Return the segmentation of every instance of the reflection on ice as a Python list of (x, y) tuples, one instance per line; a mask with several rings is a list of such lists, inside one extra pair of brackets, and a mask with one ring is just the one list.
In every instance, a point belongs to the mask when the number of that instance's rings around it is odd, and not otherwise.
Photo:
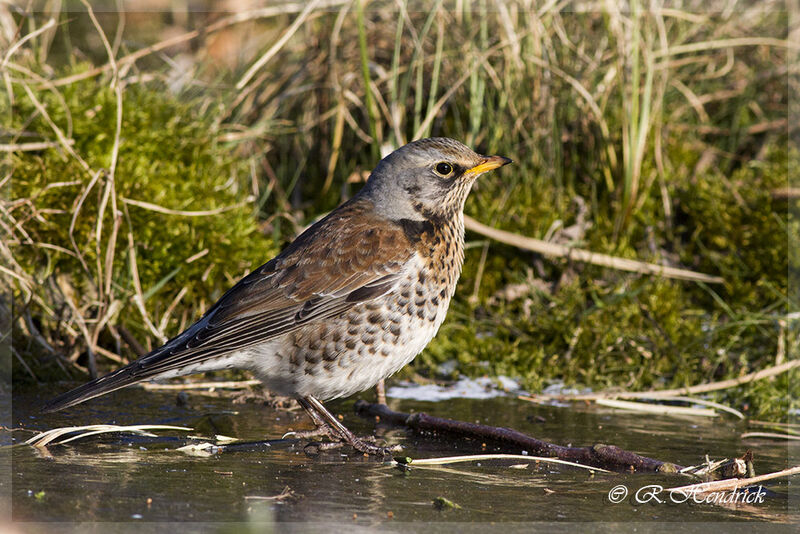
[(438, 401), (456, 398), (484, 399), (508, 395), (524, 394), (519, 385), (514, 379), (501, 375), (494, 379), (483, 377), (475, 379), (462, 377), (456, 382), (448, 385), (428, 384), (417, 384), (410, 382), (400, 382), (387, 389), (387, 397), (398, 399), (410, 399), (422, 401)]

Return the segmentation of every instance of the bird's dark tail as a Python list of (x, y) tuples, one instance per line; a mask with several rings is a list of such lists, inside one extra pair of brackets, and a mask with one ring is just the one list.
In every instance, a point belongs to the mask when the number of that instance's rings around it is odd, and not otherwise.
[(88, 400), (122, 388), (147, 378), (148, 377), (136, 376), (133, 371), (136, 367), (137, 361), (125, 367), (104, 376), (91, 381), (61, 395), (47, 402), (41, 409), (42, 412), (54, 412), (83, 402)]

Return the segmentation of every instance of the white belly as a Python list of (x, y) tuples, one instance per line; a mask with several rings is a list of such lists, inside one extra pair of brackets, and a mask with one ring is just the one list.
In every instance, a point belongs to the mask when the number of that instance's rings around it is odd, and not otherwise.
[[(396, 343), (386, 343), (380, 340), (375, 344), (376, 354), (359, 354), (356, 350), (342, 353), (335, 364), (328, 369), (315, 366), (316, 372), (307, 372), (307, 367), (293, 365), (284, 353), (284, 340), (274, 340), (249, 350), (246, 354), (231, 355), (241, 361), (247, 360), (251, 363), (248, 368), (274, 393), (291, 396), (303, 396), (310, 395), (322, 400), (345, 397), (372, 387), (379, 381), (392, 375), (414, 359), (427, 345), (436, 334), (445, 316), (446, 308), (437, 312), (435, 321), (413, 318), (404, 329)], [(381, 356), (381, 349), (386, 349), (388, 356)], [(379, 331), (377, 336), (382, 338), (383, 331)]]
[[(417, 272), (403, 278), (379, 305), (374, 301), (358, 304), (341, 316), (305, 325), (298, 330), (247, 348), (207, 361), (182, 368), (163, 376), (178, 376), (192, 373), (237, 368), (250, 370), (262, 381), (267, 389), (281, 395), (299, 397), (310, 395), (322, 400), (347, 396), (367, 389), (401, 369), (422, 351), (436, 334), (445, 317), (453, 288), (441, 293), (438, 287), (425, 293), (426, 297), (420, 297), (417, 291), (421, 288)], [(369, 320), (378, 309), (382, 321)], [(405, 293), (411, 296), (407, 299), (400, 296)]]

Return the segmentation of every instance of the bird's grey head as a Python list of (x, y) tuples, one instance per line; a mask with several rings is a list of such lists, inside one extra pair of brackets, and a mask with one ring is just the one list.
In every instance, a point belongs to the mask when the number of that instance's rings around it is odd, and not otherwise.
[(427, 138), (412, 142), (396, 150), (381, 160), (370, 176), (368, 182), (359, 194), (372, 201), (378, 213), (389, 219), (396, 220), (404, 219), (419, 220), (440, 217), (449, 218), (462, 211), (468, 194), (476, 178), (483, 173), (512, 162), (508, 158), (497, 156), (482, 156), (456, 140), (445, 138)]

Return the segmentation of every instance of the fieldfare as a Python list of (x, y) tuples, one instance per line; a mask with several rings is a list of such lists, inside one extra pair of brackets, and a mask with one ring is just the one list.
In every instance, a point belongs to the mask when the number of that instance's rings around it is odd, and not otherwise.
[(272, 392), (297, 398), (320, 431), (365, 453), (386, 454), (387, 450), (356, 437), (319, 402), (361, 392), (399, 370), (424, 349), (442, 324), (462, 268), (464, 256), (463, 205), (477, 176), (512, 162), (503, 156), (481, 156), (460, 142), (446, 138), (426, 138), (405, 145), (380, 161), (359, 193), (298, 236), (282, 253), (242, 279), (221, 297), (201, 319), (157, 349), (126, 366), (57, 397), (44, 406), (45, 411), (59, 410), (147, 379), (175, 377), (199, 372), (236, 368), (250, 370)]

